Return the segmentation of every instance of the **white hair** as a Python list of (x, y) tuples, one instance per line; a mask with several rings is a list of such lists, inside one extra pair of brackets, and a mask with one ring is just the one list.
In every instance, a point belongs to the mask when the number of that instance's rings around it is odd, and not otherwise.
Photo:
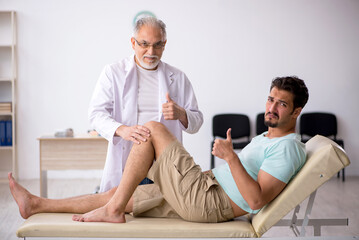
[(166, 26), (164, 22), (160, 20), (155, 17), (151, 16), (145, 16), (147, 17), (140, 18), (140, 19), (136, 21), (134, 28), (134, 36), (136, 36), (140, 29), (145, 25), (156, 27), (160, 29), (162, 33), (163, 41), (165, 41), (167, 36), (166, 35)]

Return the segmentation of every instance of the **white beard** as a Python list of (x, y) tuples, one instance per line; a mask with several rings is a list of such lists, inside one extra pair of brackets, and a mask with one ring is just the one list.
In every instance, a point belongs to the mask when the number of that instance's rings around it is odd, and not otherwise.
[[(150, 70), (155, 69), (158, 65), (160, 60), (157, 56), (153, 56), (145, 55), (141, 58), (143, 59), (139, 59), (136, 55), (136, 58), (142, 68), (143, 67), (145, 69)], [(147, 63), (143, 61), (144, 56), (145, 57), (153, 57), (157, 59), (152, 63)]]

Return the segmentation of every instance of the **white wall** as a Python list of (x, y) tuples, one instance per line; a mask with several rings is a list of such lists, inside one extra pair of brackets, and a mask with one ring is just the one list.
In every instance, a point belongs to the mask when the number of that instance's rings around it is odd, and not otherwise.
[[(251, 117), (253, 134), (256, 113), (263, 111), (271, 80), (277, 76), (296, 75), (305, 80), (310, 91), (310, 99), (304, 111), (327, 111), (337, 114), (339, 125), (339, 137), (344, 139), (347, 152), (352, 162), (346, 171), (347, 175), (359, 175), (359, 125), (357, 121), (359, 117), (359, 27), (359, 0), (282, 0), (270, 1), (248, 0), (187, 0), (177, 1), (155, 0), (150, 1), (96, 0), (0, 0), (0, 10), (16, 10), (18, 20), (18, 55), (19, 61), (18, 78), (17, 127), (19, 176), (23, 179), (39, 177), (39, 148), (36, 138), (60, 128), (72, 127), (76, 133), (84, 133), (90, 128), (87, 118), (87, 108), (95, 83), (104, 65), (130, 55), (132, 51), (130, 44), (133, 17), (141, 10), (150, 10), (168, 25), (168, 41), (163, 60), (183, 70), (191, 80), (206, 121), (197, 135), (184, 135), (184, 144), (204, 170), (209, 168), (211, 132), (211, 119), (214, 114), (226, 112), (245, 113)], [(71, 176), (86, 177), (88, 172), (79, 172)]]

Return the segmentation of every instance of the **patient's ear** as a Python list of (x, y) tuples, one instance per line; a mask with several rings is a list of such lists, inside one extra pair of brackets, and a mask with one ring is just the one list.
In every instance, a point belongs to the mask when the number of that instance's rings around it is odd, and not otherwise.
[(303, 108), (300, 107), (296, 108), (293, 112), (293, 117), (296, 118), (299, 116), (302, 110), (302, 109)]

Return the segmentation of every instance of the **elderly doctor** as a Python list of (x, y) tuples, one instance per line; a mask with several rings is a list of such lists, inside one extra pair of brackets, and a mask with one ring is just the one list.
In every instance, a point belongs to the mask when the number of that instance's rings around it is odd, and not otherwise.
[(151, 133), (143, 124), (149, 121), (157, 121), (163, 123), (182, 143), (182, 131), (189, 133), (197, 133), (203, 122), (203, 114), (199, 111), (196, 98), (191, 83), (183, 72), (165, 63), (160, 60), (166, 44), (166, 26), (162, 21), (152, 17), (146, 17), (137, 21), (134, 30), (134, 34), (131, 41), (135, 54), (116, 63), (106, 66), (100, 76), (95, 88), (89, 107), (89, 117), (91, 125), (105, 138), (109, 141), (106, 161), (100, 188), (100, 192), (106, 191), (119, 184), (132, 144), (140, 144), (148, 139)]

